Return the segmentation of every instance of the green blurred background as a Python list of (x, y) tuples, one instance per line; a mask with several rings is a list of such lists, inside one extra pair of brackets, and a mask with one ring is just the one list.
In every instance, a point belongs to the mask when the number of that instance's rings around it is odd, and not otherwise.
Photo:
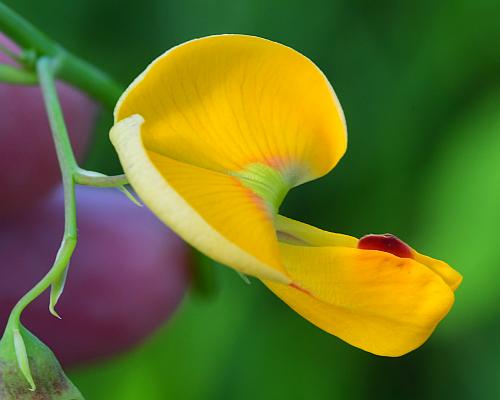
[[(340, 164), (329, 176), (291, 191), (282, 210), (284, 214), (326, 229), (359, 236), (368, 233), (392, 232), (423, 252), (448, 261), (465, 276), (454, 308), (427, 343), (409, 356), (395, 359), (376, 357), (352, 347), (308, 324), (254, 280), (248, 286), (233, 272), (204, 260), (203, 268), (213, 272), (209, 294), (190, 293), (172, 321), (142, 346), (108, 361), (69, 372), (71, 377), (89, 400), (170, 399), (500, 399), (500, 250), (497, 225), (500, 221), (500, 9), (498, 0), (390, 1), (348, 0), (227, 0), (217, 1), (195, 0), (112, 1), (94, 0), (9, 0), (8, 4), (65, 46), (108, 71), (125, 85), (133, 79), (152, 59), (174, 45), (193, 38), (218, 33), (244, 33), (262, 36), (291, 46), (314, 60), (332, 81), (345, 111), (349, 130), (350, 149)], [(103, 115), (88, 165), (109, 173), (121, 171), (107, 138), (111, 115)]]

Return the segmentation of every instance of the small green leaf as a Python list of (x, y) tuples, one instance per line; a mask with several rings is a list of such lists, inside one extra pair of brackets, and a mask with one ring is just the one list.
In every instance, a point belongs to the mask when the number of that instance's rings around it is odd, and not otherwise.
[(144, 206), (133, 196), (133, 194), (124, 186), (120, 186), (118, 189), (123, 193), (127, 196), (126, 197), (136, 205), (140, 207)]
[(32, 376), (29, 364), (28, 358), (24, 341), (22, 335), (18, 329), (13, 329), (13, 337), (15, 352), (18, 364), (21, 371), (24, 376), (28, 382), (30, 386), (31, 391), (36, 391), (36, 386)]
[(68, 271), (69, 264), (65, 269), (53, 282), (51, 286), (50, 296), (49, 309), (50, 313), (61, 320), (60, 316), (55, 309), (55, 307), (59, 299), (62, 294), (64, 289)]

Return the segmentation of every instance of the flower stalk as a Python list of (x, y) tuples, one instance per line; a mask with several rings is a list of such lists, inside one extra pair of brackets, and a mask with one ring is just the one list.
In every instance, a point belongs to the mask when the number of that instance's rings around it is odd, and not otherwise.
[(11, 312), (0, 346), (8, 353), (12, 348), (20, 371), (33, 392), (36, 388), (36, 382), (32, 375), (31, 362), (37, 363), (37, 359), (31, 357), (31, 347), (24, 344), (22, 332), (26, 332), (20, 321), (23, 310), (43, 292), (51, 287), (49, 310), (55, 316), (60, 318), (55, 309), (56, 304), (63, 290), (68, 266), (77, 242), (76, 200), (75, 184), (100, 187), (116, 187), (127, 195), (132, 201), (136, 201), (123, 185), (128, 183), (125, 175), (111, 176), (79, 168), (69, 138), (56, 88), (56, 78), (61, 79), (79, 88), (102, 103), (107, 109), (112, 109), (122, 91), (122, 87), (107, 75), (92, 65), (72, 54), (44, 34), (18, 14), (0, 2), (0, 30), (5, 33), (20, 46), (23, 52), (15, 59), (22, 65), (21, 69), (4, 65), (0, 66), (0, 81), (16, 84), (39, 84), (41, 88), (62, 177), (64, 193), (64, 210), (65, 222), (63, 238), (53, 264), (45, 276), (27, 293), (20, 299)]
[(3, 64), (0, 64), (0, 81), (11, 84), (22, 85), (34, 85), (38, 83), (36, 75), (28, 71), (7, 65)]

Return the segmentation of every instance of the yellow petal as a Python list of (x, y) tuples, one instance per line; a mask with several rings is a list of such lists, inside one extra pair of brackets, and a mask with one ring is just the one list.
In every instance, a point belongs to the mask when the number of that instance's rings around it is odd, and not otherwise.
[(378, 355), (391, 356), (400, 356), (413, 350), (425, 342), (441, 319), (447, 314), (454, 301), (453, 292), (440, 277), (421, 264), (410, 258), (400, 258), (384, 252), (343, 247), (312, 247), (283, 244), (280, 246), (284, 264), (290, 276), (303, 290), (269, 281), (264, 282), (269, 288), (299, 314), (322, 329), (357, 347)]
[(208, 255), (245, 273), (282, 282), (290, 282), (281, 264), (273, 219), (281, 201), (291, 187), (326, 173), (336, 164), (345, 151), (347, 141), (344, 117), (334, 92), (324, 75), (310, 60), (288, 47), (260, 38), (241, 35), (223, 35), (194, 40), (172, 49), (155, 60), (125, 91), (115, 109), (115, 123), (111, 136), (126, 174), (140, 197), (159, 217), (187, 241)]
[(158, 153), (145, 150), (141, 136), (142, 117), (135, 115), (121, 121), (112, 128), (110, 135), (128, 179), (146, 205), (165, 223), (188, 242), (215, 260), (231, 266), (244, 273), (285, 283), (291, 282), (282, 267), (275, 233), (270, 214), (260, 198), (241, 184), (237, 178), (177, 161)]
[[(284, 243), (315, 247), (328, 246), (337, 246), (357, 248), (358, 243), (358, 239), (354, 237), (342, 234), (334, 233), (322, 230), (310, 225), (279, 215), (275, 219), (275, 224), (279, 240)], [(424, 265), (440, 276), (452, 290), (456, 290), (459, 286), (462, 280), (461, 274), (444, 262), (440, 260), (421, 254), (411, 248), (414, 260)]]
[(445, 262), (437, 259), (432, 258), (428, 256), (421, 254), (414, 250), (412, 250), (414, 258), (416, 261), (427, 266), (427, 267), (431, 269), (443, 279), (450, 287), (454, 291), (458, 288), (462, 281), (462, 275)]
[(281, 242), (300, 245), (320, 247), (323, 246), (331, 246), (356, 247), (358, 242), (357, 238), (347, 235), (329, 232), (301, 222), (280, 215), (276, 215), (275, 224), (278, 237)]
[(345, 152), (347, 140), (344, 116), (333, 89), (321, 71), (306, 57), (286, 46), (257, 37), (241, 35), (220, 35), (194, 40), (175, 47), (158, 58), (133, 82), (120, 99), (115, 109), (115, 123), (133, 114), (140, 114), (145, 120), (142, 134), (145, 148), (181, 162), (220, 172), (244, 170), (248, 165), (259, 163), (276, 168), (283, 172), (292, 169), (297, 176), (297, 184), (320, 176), (331, 170)]

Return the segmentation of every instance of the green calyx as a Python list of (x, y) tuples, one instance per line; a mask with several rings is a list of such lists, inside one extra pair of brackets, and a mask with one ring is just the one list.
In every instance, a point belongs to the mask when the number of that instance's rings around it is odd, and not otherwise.
[(7, 329), (0, 342), (0, 400), (29, 400), (40, 399), (63, 400), (84, 400), (83, 396), (62, 371), (60, 364), (50, 349), (23, 327), (19, 325), (19, 329)]
[(276, 215), (286, 195), (291, 188), (295, 186), (298, 180), (296, 174), (290, 171), (284, 172), (273, 168), (267, 165), (259, 163), (249, 164), (244, 170), (232, 173), (233, 176), (237, 177), (244, 186), (252, 191), (264, 201), (272, 215)]

